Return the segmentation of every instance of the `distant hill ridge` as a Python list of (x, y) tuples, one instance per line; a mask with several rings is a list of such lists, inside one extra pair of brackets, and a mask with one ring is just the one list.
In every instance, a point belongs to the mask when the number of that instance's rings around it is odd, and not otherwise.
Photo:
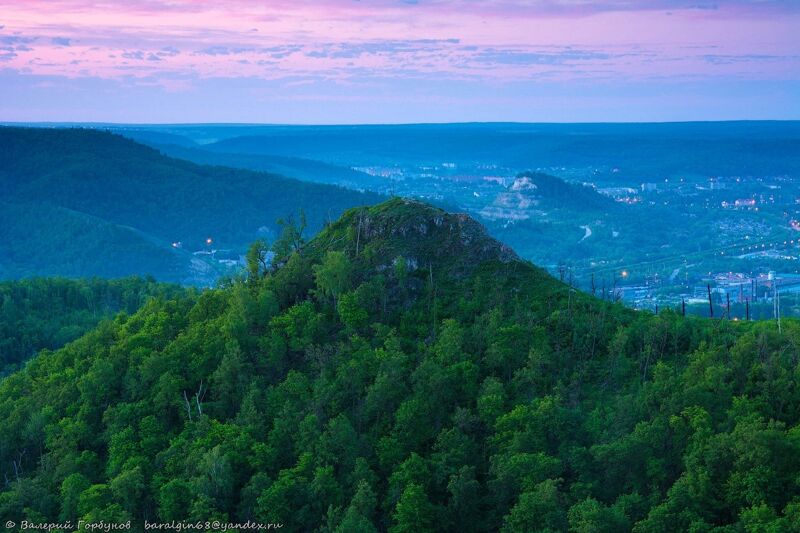
[[(153, 149), (115, 134), (97, 130), (0, 127), (0, 192), (5, 203), (41, 213), (36, 218), (6, 215), (0, 233), (7, 239), (0, 243), (0, 273), (7, 277), (41, 274), (72, 276), (150, 274), (162, 280), (210, 284), (226, 269), (202, 256), (192, 256), (191, 252), (223, 248), (242, 253), (257, 238), (275, 239), (280, 230), (275, 220), (305, 213), (309, 234), (318, 231), (326, 221), (336, 218), (347, 207), (380, 201), (381, 196), (322, 184), (303, 182), (277, 175), (222, 167), (204, 166), (166, 156)], [(67, 228), (83, 226), (78, 235)], [(36, 257), (47, 256), (46, 266)], [(95, 218), (80, 219), (81, 213)], [(39, 221), (48, 225), (39, 229)]]

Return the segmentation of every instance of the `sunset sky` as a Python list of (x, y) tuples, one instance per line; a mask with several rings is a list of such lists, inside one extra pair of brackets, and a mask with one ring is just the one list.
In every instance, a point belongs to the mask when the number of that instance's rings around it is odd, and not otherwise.
[(83, 0), (0, 0), (0, 121), (374, 123), (472, 121), (636, 121), (736, 119), (800, 119), (800, 0), (268, 0), (264, 1), (108, 0), (99, 3)]

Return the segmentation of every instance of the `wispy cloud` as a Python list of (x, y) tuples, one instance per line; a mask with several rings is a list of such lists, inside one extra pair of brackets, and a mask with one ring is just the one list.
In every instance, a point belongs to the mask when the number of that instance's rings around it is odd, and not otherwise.
[(483, 87), (485, 99), (499, 88), (538, 83), (622, 83), (634, 88), (644, 83), (757, 81), (792, 82), (800, 80), (800, 41), (796, 36), (800, 21), (800, 2), (791, 0), (273, 0), (269, 2), (192, 0), (106, 0), (100, 9), (94, 0), (0, 0), (0, 63), (8, 75), (70, 80), (107, 80), (127, 86), (159, 87), (166, 91), (190, 91), (208, 82), (248, 80), (248, 90), (258, 93), (257, 86), (312, 87), (368, 87), (373, 91), (387, 91), (392, 84), (408, 83), (412, 90), (434, 91), (438, 82), (445, 101), (455, 82)]

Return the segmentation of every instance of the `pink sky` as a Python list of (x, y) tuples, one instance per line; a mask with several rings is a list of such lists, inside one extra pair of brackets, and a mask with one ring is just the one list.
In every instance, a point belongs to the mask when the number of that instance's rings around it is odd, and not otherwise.
[[(800, 118), (800, 104), (795, 92), (800, 82), (800, 2), (793, 0), (598, 0), (396, 0), (160, 1), (0, 0), (0, 120), (82, 120), (90, 120), (160, 122), (148, 112), (119, 111), (122, 104), (164, 102), (164, 121), (359, 122), (424, 121), (435, 106), (433, 120), (491, 120), (558, 120), (559, 108), (582, 109), (585, 116), (565, 116), (563, 120), (614, 120), (602, 112), (623, 107), (626, 101), (639, 112), (625, 120), (670, 119), (646, 109), (661, 105), (678, 119), (701, 118)], [(244, 112), (241, 102), (209, 112), (209, 102), (223, 102), (226, 93), (233, 99), (251, 98), (252, 109)], [(341, 118), (322, 107), (341, 101)], [(278, 111), (269, 103), (291, 102)], [(97, 95), (93, 106), (88, 105), (92, 91)], [(745, 108), (757, 105), (749, 117)], [(480, 114), (474, 106), (487, 106)]]

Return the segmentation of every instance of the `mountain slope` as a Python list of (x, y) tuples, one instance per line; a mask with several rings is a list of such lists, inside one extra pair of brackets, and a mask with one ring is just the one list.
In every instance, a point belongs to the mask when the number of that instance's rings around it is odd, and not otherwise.
[(132, 314), (151, 297), (173, 298), (181, 294), (182, 290), (179, 286), (155, 283), (152, 279), (141, 278), (73, 280), (61, 278), (36, 278), (24, 280), (0, 282), (0, 377), (6, 374), (43, 349), (55, 350), (76, 339), (95, 327), (101, 320), (108, 319), (122, 311)]
[(108, 278), (122, 277), (139, 273), (154, 272), (166, 279), (182, 279), (188, 276), (192, 255), (164, 246), (154, 245), (151, 241), (131, 228), (121, 226), (78, 212), (48, 204), (33, 203), (11, 204), (0, 201), (0, 277), (5, 278), (57, 275), (79, 277), (91, 274)]
[(391, 189), (391, 181), (374, 177), (362, 172), (309, 159), (261, 154), (228, 153), (205, 150), (198, 147), (189, 147), (148, 142), (148, 144), (170, 156), (206, 165), (216, 165), (270, 173), (287, 176), (306, 181), (340, 186), (356, 190), (386, 191)]
[[(120, 248), (110, 261), (87, 261), (74, 268), (57, 266), (74, 262), (60, 260), (59, 253), (78, 255), (86, 251), (89, 258), (93, 248), (107, 248), (108, 241), (90, 238), (90, 242), (74, 243), (55, 232), (48, 238), (51, 225), (38, 229), (30, 220), (15, 226), (14, 217), (8, 217), (6, 231), (13, 238), (25, 233), (37, 235), (40, 241), (8, 242), (12, 248), (53, 250), (56, 254), (49, 259), (55, 274), (83, 275), (104, 274), (106, 269), (125, 272), (133, 264), (135, 273), (148, 273), (167, 280), (196, 280), (200, 268), (200, 281), (208, 282), (218, 275), (218, 265), (206, 257), (192, 257), (189, 252), (207, 250), (205, 239), (212, 238), (214, 248), (231, 249), (233, 254), (243, 253), (248, 243), (259, 237), (274, 238), (280, 231), (275, 220), (295, 215), (300, 208), (306, 212), (309, 232), (317, 231), (325, 221), (334, 218), (346, 207), (376, 200), (380, 196), (359, 193), (336, 187), (305, 183), (275, 175), (217, 167), (207, 167), (167, 157), (150, 148), (106, 132), (90, 130), (0, 128), (0, 188), (5, 202), (19, 207), (33, 205), (42, 213), (61, 208), (92, 217), (91, 231), (102, 231), (113, 247)], [(39, 272), (40, 265), (23, 253), (12, 255), (15, 261), (4, 267), (11, 273)], [(183, 243), (183, 252), (176, 255), (171, 246), (173, 242)], [(61, 211), (47, 218), (72, 218)]]
[(0, 521), (127, 521), (140, 530), (144, 522), (201, 521), (280, 523), (286, 531), (591, 531), (644, 533), (670, 531), (792, 531), (800, 508), (800, 391), (797, 387), (799, 324), (787, 320), (780, 335), (772, 324), (685, 319), (668, 310), (655, 317), (575, 292), (487, 236), (475, 221), (418, 203), (396, 199), (376, 206), (351, 209), (308, 243), (278, 243), (279, 259), (265, 272), (254, 247), (249, 278), (224, 288), (151, 303), (131, 317), (121, 316), (61, 350), (43, 354), (0, 384), (0, 465), (8, 481), (0, 489)]

